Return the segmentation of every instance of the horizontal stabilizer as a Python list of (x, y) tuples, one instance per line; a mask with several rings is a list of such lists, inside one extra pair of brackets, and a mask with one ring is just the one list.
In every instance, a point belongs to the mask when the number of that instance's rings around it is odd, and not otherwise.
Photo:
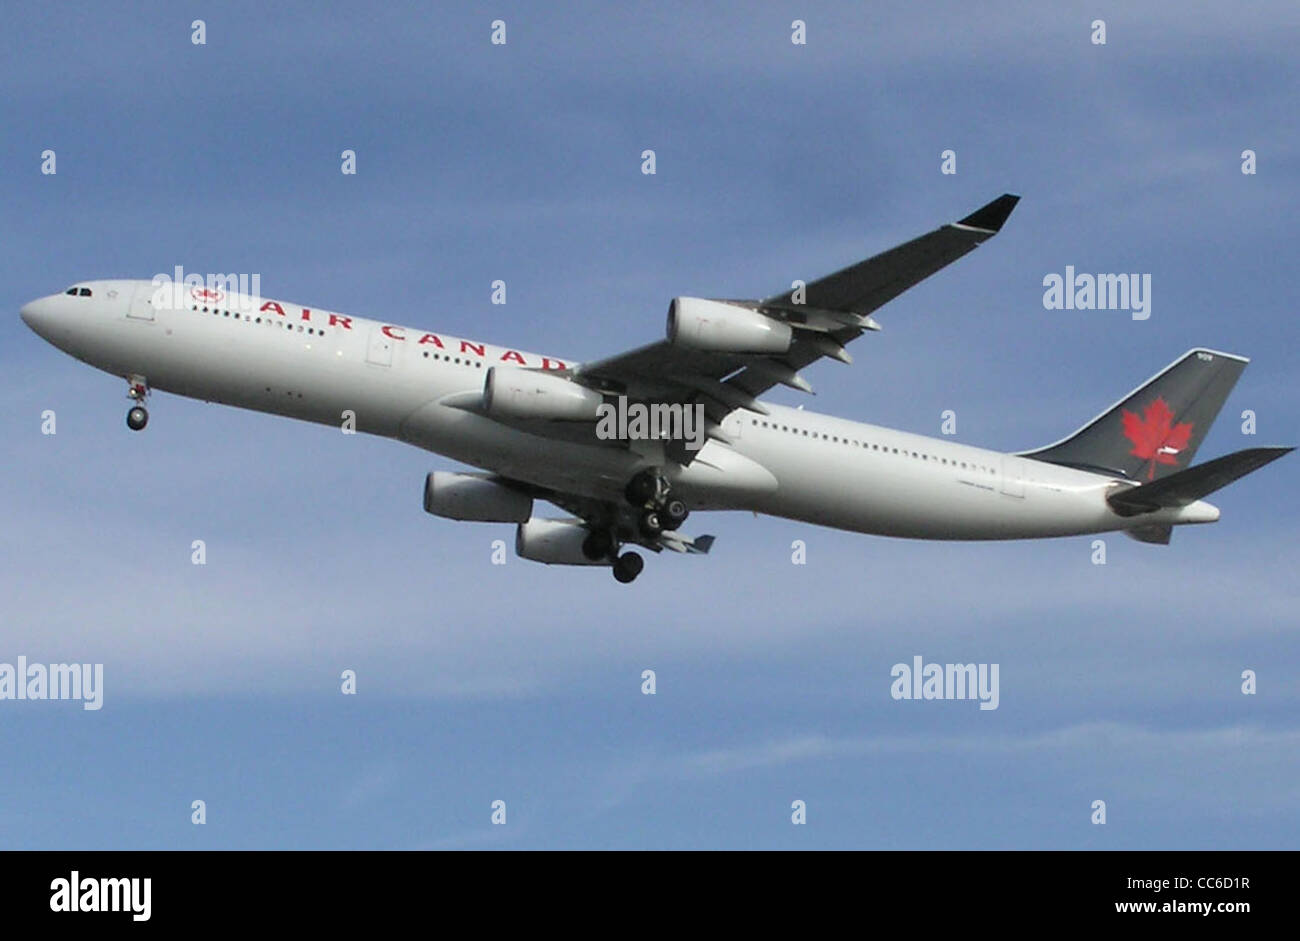
[(1149, 483), (1116, 491), (1108, 496), (1108, 501), (1115, 512), (1123, 516), (1131, 516), (1164, 508), (1187, 506), (1218, 490), (1294, 450), (1290, 447), (1262, 447), (1239, 451), (1169, 475)]

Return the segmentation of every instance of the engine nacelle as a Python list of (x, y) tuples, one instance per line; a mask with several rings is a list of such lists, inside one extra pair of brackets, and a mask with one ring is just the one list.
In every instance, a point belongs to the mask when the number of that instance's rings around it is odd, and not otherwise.
[(667, 320), (667, 338), (671, 344), (705, 351), (739, 353), (779, 354), (787, 352), (790, 346), (793, 332), (790, 325), (747, 308), (708, 299), (678, 297), (670, 303)]
[(570, 520), (533, 518), (518, 525), (516, 539), (516, 552), (522, 558), (547, 564), (568, 565), (609, 565), (608, 559), (591, 560), (582, 551), (583, 544), (590, 531), (578, 521)]
[(432, 472), (427, 475), (424, 496), (424, 509), (431, 514), (462, 521), (523, 523), (531, 517), (533, 501), (531, 497), (502, 485), (484, 475), (446, 472)]
[(594, 421), (598, 418), (597, 409), (604, 401), (601, 393), (546, 371), (492, 367), (487, 370), (483, 393), (483, 408), (489, 415), (510, 418), (585, 421)]

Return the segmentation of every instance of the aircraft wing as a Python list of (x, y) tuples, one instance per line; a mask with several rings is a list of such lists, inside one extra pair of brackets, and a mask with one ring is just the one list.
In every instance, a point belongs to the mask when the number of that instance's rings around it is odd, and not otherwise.
[(736, 407), (756, 409), (755, 398), (778, 383), (812, 392), (798, 371), (823, 357), (852, 362), (844, 347), (864, 332), (879, 329), (871, 313), (912, 286), (960, 258), (1000, 231), (1020, 197), (1006, 193), (955, 223), (947, 224), (898, 246), (807, 284), (802, 290), (793, 290), (760, 300), (723, 302), (763, 314), (792, 328), (791, 346), (781, 355), (741, 354), (687, 348), (665, 340), (576, 367), (569, 374), (576, 380), (612, 393), (664, 402), (704, 402), (711, 422), (718, 422)]

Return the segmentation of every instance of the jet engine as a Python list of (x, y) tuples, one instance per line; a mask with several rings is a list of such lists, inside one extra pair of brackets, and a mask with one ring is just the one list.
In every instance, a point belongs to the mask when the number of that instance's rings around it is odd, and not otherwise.
[(667, 339), (674, 345), (705, 351), (738, 353), (779, 354), (787, 352), (791, 344), (792, 330), (790, 325), (750, 309), (718, 301), (678, 296), (670, 304), (667, 320)]
[(487, 372), (483, 392), (483, 408), (490, 415), (509, 418), (581, 421), (594, 421), (599, 417), (597, 411), (604, 398), (599, 392), (548, 372), (514, 368), (490, 367)]
[(531, 517), (533, 501), (531, 497), (496, 482), (486, 475), (445, 472), (432, 472), (427, 475), (424, 496), (424, 509), (432, 514), (452, 519), (465, 521), (522, 523)]
[(591, 533), (583, 524), (575, 520), (533, 518), (518, 525), (516, 539), (516, 553), (522, 558), (547, 564), (568, 565), (609, 565), (609, 559), (590, 559), (583, 553), (583, 543)]

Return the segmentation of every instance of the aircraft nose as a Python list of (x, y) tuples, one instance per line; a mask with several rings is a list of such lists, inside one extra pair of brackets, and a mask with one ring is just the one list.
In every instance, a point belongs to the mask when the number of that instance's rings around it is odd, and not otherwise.
[(38, 335), (45, 336), (51, 327), (53, 313), (50, 298), (40, 298), (23, 305), (20, 309), (20, 318)]

